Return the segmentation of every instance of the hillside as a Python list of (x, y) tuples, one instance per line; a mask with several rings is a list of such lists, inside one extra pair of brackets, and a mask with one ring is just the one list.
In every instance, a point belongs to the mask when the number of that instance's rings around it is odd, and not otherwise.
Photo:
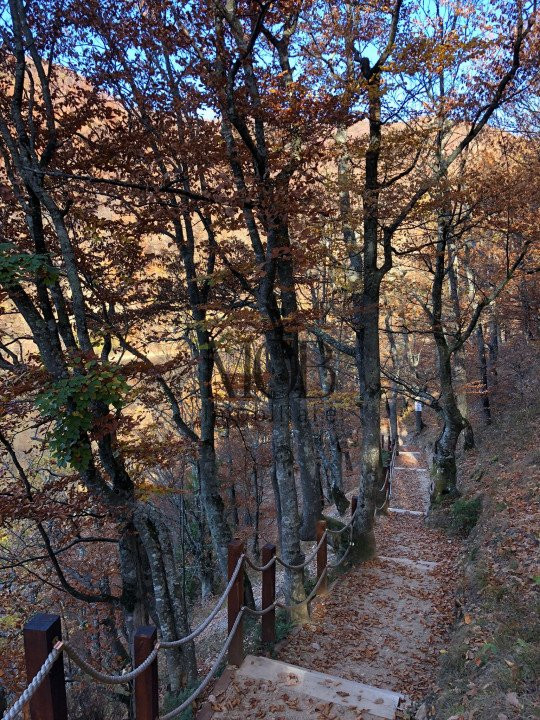
[(460, 457), (459, 470), (461, 499), (432, 511), (431, 523), (444, 526), (450, 535), (462, 538), (460, 584), (456, 600), (456, 619), (449, 642), (441, 658), (442, 669), (437, 683), (438, 689), (432, 691), (419, 718), (497, 720), (532, 720), (539, 716), (540, 696), (537, 682), (540, 670), (540, 572), (539, 549), (540, 511), (540, 456), (537, 443), (540, 407), (534, 357), (525, 353), (523, 360), (528, 369), (517, 378), (508, 367), (495, 400), (498, 404), (498, 412), (493, 424), (476, 431), (476, 448)]

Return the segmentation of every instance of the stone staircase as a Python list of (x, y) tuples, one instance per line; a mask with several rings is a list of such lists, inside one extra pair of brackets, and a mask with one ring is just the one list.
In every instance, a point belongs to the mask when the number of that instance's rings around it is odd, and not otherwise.
[(401, 694), (296, 666), (269, 658), (248, 655), (220, 694), (217, 687), (204, 714), (198, 715), (198, 720), (223, 720), (332, 720), (395, 720), (398, 716), (398, 709), (405, 697)]

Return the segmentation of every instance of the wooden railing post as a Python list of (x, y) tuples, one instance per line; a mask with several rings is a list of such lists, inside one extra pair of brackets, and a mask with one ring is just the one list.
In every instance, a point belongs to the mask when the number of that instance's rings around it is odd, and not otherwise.
[[(325, 538), (317, 552), (317, 580), (318, 582), (327, 565), (327, 536)], [(316, 528), (316, 541), (318, 545), (327, 528), (327, 524), (325, 520), (318, 520)], [(318, 595), (325, 595), (327, 592), (327, 575), (322, 581), (318, 591)]]
[[(230, 633), (240, 611), (243, 603), (244, 581), (244, 565), (243, 562), (240, 571), (228, 594), (228, 632)], [(244, 658), (243, 645), (243, 620), (240, 621), (228, 650), (228, 658), (229, 664), (233, 665), (240, 666)], [(231, 578), (235, 569), (239, 559), (244, 551), (244, 544), (241, 540), (235, 539), (228, 544), (228, 578)]]
[[(39, 613), (34, 616), (24, 625), (23, 632), (26, 669), (28, 684), (35, 677), (57, 641), (61, 640), (61, 621), (59, 616), (45, 613)], [(63, 658), (61, 654), (53, 665), (47, 676), (30, 701), (30, 716), (32, 720), (67, 720), (67, 707)]]
[(351, 512), (351, 516), (355, 514), (357, 507), (358, 501), (358, 497), (356, 496), (352, 496), (351, 499), (351, 503), (350, 508)]
[[(156, 657), (149, 667), (136, 677), (134, 682), (135, 702), (135, 720), (157, 720), (159, 713), (158, 678), (158, 662)], [(157, 632), (154, 626), (142, 626), (137, 629), (134, 635), (134, 666), (140, 665), (151, 653), (157, 641)]]
[[(275, 561), (270, 567), (262, 572), (262, 610), (272, 605), (275, 600), (275, 588), (276, 566)], [(269, 646), (273, 646), (276, 640), (275, 625), (275, 608), (262, 616), (261, 640), (263, 645)], [(262, 565), (269, 563), (276, 554), (276, 546), (271, 543), (267, 543), (262, 548), (261, 555)]]

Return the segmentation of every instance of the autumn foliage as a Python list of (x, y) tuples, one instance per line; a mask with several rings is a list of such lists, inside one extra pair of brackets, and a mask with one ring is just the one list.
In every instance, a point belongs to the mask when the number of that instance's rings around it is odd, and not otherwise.
[[(530, 399), (521, 366), (537, 338), (538, 288), (538, 32), (535, 2), (392, 3), (263, 2), (94, 0), (88, 3), (10, 0), (0, 15), (0, 309), (0, 490), (1, 684), (10, 692), (22, 685), (19, 627), (36, 607), (58, 611), (89, 654), (112, 668), (128, 666), (133, 628), (150, 620), (170, 639), (187, 635), (197, 607), (222, 587), (227, 573), (226, 547), (234, 535), (242, 536), (254, 556), (267, 539), (277, 540), (283, 560), (298, 565), (322, 515), (333, 504), (343, 516), (353, 489), (359, 500), (351, 563), (371, 558), (376, 550), (375, 517), (383, 471), (382, 431), (397, 440), (397, 425), (420, 400), (432, 428), (432, 502), (459, 497), (456, 453), (474, 445), (474, 430), (498, 421), (509, 395)], [(196, 648), (189, 642), (167, 659), (167, 692), (177, 697), (197, 676)], [(286, 600), (299, 603), (307, 596), (303, 571), (287, 570), (283, 588)], [(88, 687), (78, 683), (73, 702), (83, 708)], [(107, 702), (130, 704), (122, 691)], [(307, 619), (305, 605), (293, 620)]]

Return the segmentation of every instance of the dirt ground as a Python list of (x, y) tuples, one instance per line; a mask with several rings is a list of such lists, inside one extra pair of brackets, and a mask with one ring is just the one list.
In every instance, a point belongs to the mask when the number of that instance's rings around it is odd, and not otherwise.
[[(331, 593), (313, 608), (312, 623), (295, 634), (280, 653), (279, 658), (303, 666), (372, 685), (406, 693), (411, 699), (420, 699), (432, 685), (441, 652), (444, 648), (455, 607), (456, 547), (443, 531), (427, 527), (422, 516), (390, 512), (379, 519), (376, 530), (378, 554), (373, 561), (356, 567), (336, 582)], [(430, 477), (425, 467), (424, 456), (401, 453), (396, 463), (397, 468), (405, 466), (416, 470), (395, 470), (391, 507), (412, 510), (425, 510)]]
[[(334, 582), (328, 595), (313, 603), (311, 622), (290, 635), (278, 651), (277, 659), (308, 669), (406, 694), (412, 701), (419, 700), (432, 687), (455, 613), (456, 543), (444, 531), (427, 527), (423, 514), (389, 512), (377, 521), (377, 557), (369, 562), (355, 567)], [(296, 694), (292, 688), (270, 682), (252, 682), (237, 677), (223, 695), (211, 698), (215, 718), (247, 719), (314, 718), (324, 720), (369, 718), (367, 714), (360, 715)], [(427, 506), (430, 480), (422, 453), (405, 438), (403, 444), (412, 453), (402, 452), (396, 464), (391, 508), (424, 512)]]

